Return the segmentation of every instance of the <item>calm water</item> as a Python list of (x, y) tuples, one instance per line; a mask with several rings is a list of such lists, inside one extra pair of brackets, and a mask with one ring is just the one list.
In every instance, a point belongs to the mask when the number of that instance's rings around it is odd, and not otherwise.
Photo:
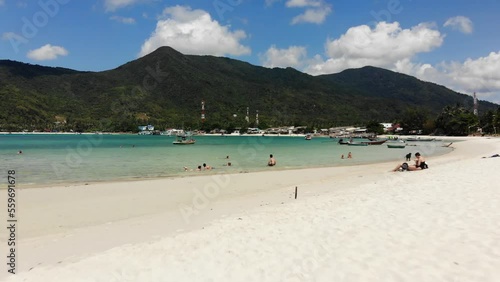
[[(339, 145), (335, 139), (317, 137), (307, 142), (303, 137), (237, 136), (196, 136), (196, 144), (183, 146), (173, 145), (174, 137), (162, 136), (116, 135), (26, 134), (0, 134), (0, 171), (3, 171), (2, 179), (6, 178), (6, 170), (16, 169), (18, 186), (25, 185), (42, 185), (62, 183), (73, 183), (163, 177), (207, 173), (194, 171), (184, 172), (183, 166), (193, 169), (205, 163), (216, 168), (212, 173), (219, 172), (227, 173), (245, 171), (352, 165), (385, 161), (403, 161), (406, 153), (419, 151), (426, 157), (447, 153), (452, 149), (441, 147), (442, 142), (411, 142), (412, 146), (401, 149), (388, 149), (385, 144), (378, 146), (355, 146)], [(274, 154), (277, 160), (277, 166), (272, 168), (266, 166), (270, 154)], [(348, 151), (352, 152), (353, 159), (340, 159), (342, 153), (347, 157)], [(225, 156), (229, 156), (233, 166), (226, 166)], [(17, 154), (20, 149), (23, 153)]]

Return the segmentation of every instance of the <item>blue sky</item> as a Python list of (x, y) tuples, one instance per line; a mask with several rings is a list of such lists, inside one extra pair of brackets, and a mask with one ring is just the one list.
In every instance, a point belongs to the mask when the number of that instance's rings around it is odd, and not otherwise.
[(93, 71), (109, 70), (149, 53), (161, 46), (168, 45), (185, 54), (213, 55), (228, 57), (267, 67), (292, 67), (313, 75), (339, 72), (345, 69), (373, 65), (415, 76), (423, 80), (435, 82), (469, 95), (476, 91), (479, 99), (500, 103), (500, 0), (444, 0), (440, 1), (422, 0), (261, 0), (208, 0), (174, 1), (152, 0), (42, 0), (38, 1), (0, 0), (0, 59), (8, 59), (35, 64)]

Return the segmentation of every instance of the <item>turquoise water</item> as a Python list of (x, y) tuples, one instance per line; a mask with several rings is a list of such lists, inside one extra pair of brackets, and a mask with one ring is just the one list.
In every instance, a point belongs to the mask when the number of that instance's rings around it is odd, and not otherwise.
[[(251, 171), (351, 165), (388, 161), (404, 161), (404, 154), (419, 152), (428, 157), (448, 152), (452, 149), (441, 147), (442, 142), (412, 142), (413, 146), (402, 149), (388, 149), (385, 144), (378, 146), (355, 146), (339, 145), (336, 139), (316, 137), (309, 141), (302, 137), (240, 136), (195, 136), (197, 141), (195, 145), (173, 145), (174, 137), (150, 135), (120, 135), (20, 134), (0, 134), (0, 171), (3, 171), (2, 179), (6, 176), (7, 170), (16, 170), (18, 184), (27, 186), (40, 185), (135, 179), (196, 175), (209, 172), (185, 171), (183, 167), (193, 169), (204, 163), (215, 168), (212, 173), (231, 173), (245, 171)], [(277, 166), (272, 168), (266, 166), (269, 154), (273, 154), (277, 160)], [(348, 152), (352, 152), (353, 159), (340, 159), (341, 154), (347, 157)], [(226, 156), (230, 156), (229, 160), (233, 166), (226, 166)], [(23, 153), (17, 154), (20, 149)]]

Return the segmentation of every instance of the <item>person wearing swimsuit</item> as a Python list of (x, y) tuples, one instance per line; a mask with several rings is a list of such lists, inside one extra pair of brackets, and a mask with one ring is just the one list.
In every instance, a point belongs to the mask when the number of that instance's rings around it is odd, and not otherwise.
[[(404, 170), (412, 171), (425, 169), (428, 168), (428, 167), (425, 161), (424, 157), (421, 156), (419, 152), (415, 153), (415, 155), (416, 159), (415, 160), (415, 165), (409, 166), (408, 167), (408, 163), (399, 164), (393, 171)], [(403, 166), (404, 164), (404, 168)]]

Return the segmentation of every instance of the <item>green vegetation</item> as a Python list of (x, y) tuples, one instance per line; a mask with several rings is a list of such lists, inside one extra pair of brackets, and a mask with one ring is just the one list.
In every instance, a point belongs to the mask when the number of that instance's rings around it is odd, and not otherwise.
[[(100, 72), (82, 72), (60, 68), (53, 68), (8, 61), (0, 61), (0, 130), (8, 131), (35, 130), (116, 131), (136, 131), (138, 125), (153, 124), (158, 130), (170, 127), (191, 129), (236, 128), (255, 127), (254, 114), (259, 110), (259, 128), (287, 125), (306, 126), (310, 129), (316, 129), (347, 125), (363, 125), (370, 121), (392, 122), (399, 121), (409, 127), (428, 131), (448, 125), (444, 116), (437, 124), (436, 118), (446, 106), (460, 104), (469, 111), (472, 107), (472, 97), (454, 92), (442, 86), (421, 81), (409, 76), (373, 67), (349, 70), (337, 74), (318, 76), (311, 76), (290, 68), (278, 68), (270, 69), (227, 58), (184, 55), (168, 47), (163, 47), (150, 54), (112, 70)], [(497, 111), (497, 105), (482, 100), (479, 105), (479, 112)], [(201, 100), (206, 104), (206, 123), (201, 123)], [(493, 113), (488, 120), (480, 121), (493, 128)], [(250, 124), (245, 121), (246, 107), (250, 107)]]

